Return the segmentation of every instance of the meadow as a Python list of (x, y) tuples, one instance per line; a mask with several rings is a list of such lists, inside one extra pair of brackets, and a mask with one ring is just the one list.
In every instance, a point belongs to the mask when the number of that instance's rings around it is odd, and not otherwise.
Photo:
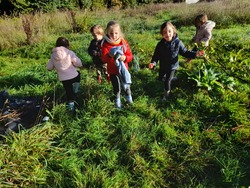
[[(24, 14), (19, 16), (1, 16), (0, 21), (0, 91), (7, 90), (10, 96), (18, 98), (37, 98), (41, 103), (41, 108), (34, 122), (26, 128), (21, 125), (18, 132), (9, 132), (0, 138), (0, 187), (8, 188), (21, 187), (35, 188), (39, 187), (50, 188), (94, 188), (98, 187), (113, 188), (127, 187), (142, 188), (185, 188), (189, 187), (210, 188), (233, 188), (250, 186), (250, 82), (250, 2), (246, 0), (220, 0), (189, 5), (183, 3), (151, 4), (122, 10), (116, 9), (101, 9), (92, 11), (68, 10), (45, 13)], [(104, 28), (109, 20), (117, 20), (121, 25), (124, 33), (131, 46), (134, 58), (130, 66), (132, 81), (131, 89), (134, 100), (133, 106), (126, 105), (123, 97), (123, 107), (120, 111), (114, 107), (111, 85), (105, 80), (101, 85), (97, 82), (91, 59), (86, 50), (92, 38), (89, 29), (94, 24), (101, 24)], [(207, 13), (209, 18), (217, 23), (209, 47), (205, 49), (206, 58), (199, 58), (187, 63), (185, 58), (180, 57), (180, 66), (177, 72), (178, 82), (173, 89), (171, 98), (165, 102), (161, 101), (164, 86), (157, 80), (158, 68), (150, 71), (147, 67), (150, 62), (156, 44), (161, 38), (159, 32), (160, 26), (166, 19), (176, 24), (178, 36), (189, 49), (193, 47), (190, 41), (195, 32), (193, 21), (196, 15), (204, 12)], [(77, 101), (78, 107), (75, 115), (70, 114), (64, 102), (65, 97), (63, 88), (55, 72), (48, 72), (45, 68), (56, 40), (60, 35), (69, 39), (72, 49), (82, 60), (84, 68), (81, 72), (81, 82), (80, 91)], [(0, 126), (6, 127), (3, 110), (1, 110)], [(39, 118), (45, 115), (49, 116), (49, 120), (44, 122)]]

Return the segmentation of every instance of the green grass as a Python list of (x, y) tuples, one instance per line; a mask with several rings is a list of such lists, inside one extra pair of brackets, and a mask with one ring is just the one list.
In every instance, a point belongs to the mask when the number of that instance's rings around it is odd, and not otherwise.
[[(0, 187), (76, 187), (143, 187), (147, 188), (158, 187), (206, 187), (210, 188), (225, 187), (250, 187), (249, 175), (250, 119), (249, 110), (250, 99), (249, 76), (249, 35), (248, 12), (244, 9), (239, 13), (233, 6), (234, 2), (230, 1), (222, 6), (223, 1), (208, 4), (202, 3), (190, 7), (184, 4), (149, 5), (132, 9), (82, 13), (77, 11), (77, 20), (83, 29), (78, 33), (72, 33), (72, 26), (68, 20), (66, 12), (43, 14), (35, 17), (35, 27), (39, 32), (34, 35), (34, 42), (30, 45), (25, 44), (25, 37), (19, 38), (20, 31), (12, 33), (13, 37), (8, 38), (1, 29), (1, 38), (5, 45), (1, 45), (0, 60), (0, 90), (8, 89), (10, 96), (25, 97), (51, 97), (53, 105), (46, 106), (42, 113), (50, 117), (49, 122), (40, 123), (29, 129), (23, 129), (18, 133), (12, 133), (0, 139)], [(125, 105), (125, 97), (122, 98), (123, 109), (119, 110), (114, 107), (111, 84), (107, 82), (100, 84), (96, 81), (96, 72), (91, 67), (92, 62), (86, 51), (91, 38), (88, 28), (95, 23), (105, 24), (114, 17), (121, 23), (125, 35), (129, 42), (136, 59), (131, 63), (133, 106)], [(146, 67), (150, 61), (155, 46), (161, 37), (159, 33), (159, 27), (164, 20), (172, 20), (176, 23), (179, 36), (188, 47), (192, 47), (189, 42), (195, 31), (191, 18), (202, 10), (206, 10), (211, 18), (218, 24), (214, 30), (210, 48), (205, 50), (209, 60), (197, 59), (188, 64), (182, 57), (177, 75), (180, 81), (174, 86), (171, 98), (166, 102), (162, 102), (163, 84), (157, 80), (157, 69), (151, 71)], [(45, 68), (56, 39), (60, 36), (67, 36), (71, 44), (71, 48), (83, 60), (84, 68), (81, 72), (81, 83), (79, 96), (77, 100), (78, 106), (75, 117), (68, 113), (67, 107), (64, 103), (65, 96), (63, 88), (55, 72), (48, 72)], [(9, 28), (14, 27), (13, 22), (20, 28), (19, 17), (0, 20), (0, 26), (10, 23)], [(241, 4), (249, 6), (248, 2), (241, 0)], [(59, 20), (60, 24), (53, 23), (52, 19)], [(1, 120), (0, 126), (5, 126), (5, 122)], [(240, 20), (240, 25), (236, 20)]]

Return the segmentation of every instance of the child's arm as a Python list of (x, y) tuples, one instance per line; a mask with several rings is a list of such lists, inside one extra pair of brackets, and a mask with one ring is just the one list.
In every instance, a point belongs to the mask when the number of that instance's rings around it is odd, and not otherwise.
[(133, 55), (130, 47), (128, 43), (126, 44), (127, 46), (127, 48), (125, 53), (124, 54), (125, 57), (120, 57), (123, 58), (119, 60), (126, 62), (124, 63), (130, 63), (132, 61), (133, 57)]
[(197, 29), (196, 27), (196, 31), (194, 36), (193, 36), (191, 41), (193, 42), (197, 42), (196, 39), (197, 41), (196, 37), (197, 39), (197, 34), (199, 31), (198, 27)]
[(150, 68), (148, 69), (153, 69), (157, 64), (157, 63), (159, 60), (159, 55), (160, 57), (159, 50), (160, 52), (159, 47), (159, 42), (155, 48), (154, 53), (151, 60), (151, 64), (150, 62), (148, 66)]
[(202, 39), (200, 39), (200, 42), (205, 42), (205, 43), (209, 41), (211, 39), (212, 35), (212, 30), (210, 29), (208, 29), (204, 31), (204, 35)]
[(74, 66), (81, 69), (83, 68), (82, 62), (81, 62), (80, 58), (77, 57), (75, 53), (71, 51), (71, 55), (70, 53), (71, 57), (71, 61)]
[(184, 57), (193, 59), (196, 58), (196, 52), (195, 51), (191, 51), (186, 48), (182, 42), (183, 41), (179, 41), (179, 54)]
[(101, 51), (102, 55), (101, 53), (101, 59), (103, 63), (107, 63), (115, 61), (114, 60), (114, 58), (109, 55), (109, 50), (104, 44)]
[(96, 42), (93, 40), (92, 40), (88, 48), (88, 54), (93, 57), (98, 55), (96, 49)]
[(50, 71), (54, 69), (54, 65), (51, 59), (48, 61), (48, 62), (46, 67), (48, 71)]

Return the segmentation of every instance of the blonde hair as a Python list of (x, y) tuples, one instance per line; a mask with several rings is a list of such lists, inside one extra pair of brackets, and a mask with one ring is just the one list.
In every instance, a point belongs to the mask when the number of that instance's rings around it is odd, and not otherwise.
[(105, 30), (106, 31), (106, 35), (108, 35), (110, 31), (111, 30), (116, 27), (117, 28), (118, 28), (120, 36), (121, 39), (122, 37), (123, 39), (124, 35), (121, 30), (120, 24), (117, 22), (113, 20), (109, 21)]
[(176, 35), (177, 29), (176, 31), (176, 27), (169, 21), (164, 22), (161, 26), (160, 31), (161, 36), (163, 33), (163, 31), (166, 26), (170, 26), (173, 30), (174, 35)]
[(90, 32), (93, 34), (98, 34), (103, 35), (104, 33), (103, 29), (101, 25), (95, 24), (97, 25), (93, 25), (90, 29)]

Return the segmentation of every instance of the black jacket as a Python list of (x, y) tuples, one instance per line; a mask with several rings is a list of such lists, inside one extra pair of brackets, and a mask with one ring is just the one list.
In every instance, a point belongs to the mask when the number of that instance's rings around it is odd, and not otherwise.
[[(92, 58), (94, 64), (103, 64), (100, 55), (101, 57), (101, 41), (103, 40), (97, 41), (96, 39), (92, 39), (90, 44), (88, 48), (88, 53)], [(97, 52), (97, 55), (95, 55), (95, 52)]]
[(155, 64), (159, 61), (160, 70), (159, 71), (159, 79), (163, 79), (162, 78), (166, 73), (172, 71), (170, 70), (175, 70), (179, 67), (179, 63), (178, 56), (179, 54), (187, 58), (192, 58), (192, 59), (196, 58), (196, 52), (187, 50), (182, 41), (179, 39), (177, 33), (175, 37), (173, 37), (172, 41), (168, 42), (164, 39), (161, 39), (160, 43), (159, 41), (156, 47), (153, 55), (151, 61), (151, 63), (155, 63)]

